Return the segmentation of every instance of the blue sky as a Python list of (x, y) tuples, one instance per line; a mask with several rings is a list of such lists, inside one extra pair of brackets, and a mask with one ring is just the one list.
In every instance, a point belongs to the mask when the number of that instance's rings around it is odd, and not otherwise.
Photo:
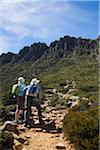
[(85, 0), (78, 0), (80, 1), (72, 0), (39, 0), (1, 0), (0, 3), (0, 53), (6, 52), (10, 51), (16, 53), (25, 46), (27, 45), (29, 46), (35, 42), (44, 42), (48, 44), (48, 45), (55, 40), (57, 40), (61, 37), (68, 35), (77, 37), (90, 38), (95, 39), (98, 35), (99, 34), (98, 27), (99, 21), (98, 23), (99, 17), (99, 2), (96, 0), (92, 1), (92, 0), (87, 1)]

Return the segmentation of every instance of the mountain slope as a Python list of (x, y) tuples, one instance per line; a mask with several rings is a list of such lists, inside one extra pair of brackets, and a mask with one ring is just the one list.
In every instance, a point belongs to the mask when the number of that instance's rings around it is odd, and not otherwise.
[[(0, 100), (3, 106), (0, 105), (5, 111), (2, 117), (2, 114), (0, 119), (8, 120), (9, 118), (12, 119), (10, 112), (15, 111), (15, 107), (16, 101), (10, 98), (11, 94), (9, 94), (11, 90), (12, 85), (17, 82), (17, 78), (20, 76), (24, 76), (26, 79), (26, 83), (28, 84), (31, 78), (36, 77), (40, 79), (43, 92), (43, 104), (49, 100), (50, 102), (49, 106), (57, 110), (57, 114), (55, 115), (61, 116), (59, 112), (60, 109), (64, 110), (65, 108), (65, 113), (67, 113), (67, 107), (69, 111), (65, 116), (63, 120), (63, 130), (66, 138), (73, 143), (76, 149), (85, 149), (89, 150), (94, 149), (98, 149), (98, 131), (99, 127), (98, 118), (98, 105), (99, 93), (98, 95), (99, 87), (98, 79), (99, 73), (99, 65), (98, 60), (99, 46), (98, 42), (99, 38), (95, 40), (78, 38), (66, 36), (64, 38), (60, 38), (60, 40), (52, 42), (49, 47), (43, 43), (34, 43), (33, 45), (25, 47), (17, 54), (9, 53), (0, 55)], [(71, 101), (71, 97), (76, 97), (80, 100), (78, 105), (72, 108), (68, 108), (68, 101), (75, 102), (75, 100)], [(50, 92), (46, 100), (46, 95), (45, 91), (49, 88), (57, 91), (55, 95), (55, 92), (52, 97)], [(69, 90), (66, 87), (67, 83), (72, 83), (73, 81), (75, 84), (75, 90), (71, 86)], [(49, 114), (49, 118), (55, 117), (50, 115), (54, 112), (51, 113), (50, 109), (43, 112), (47, 112), (47, 116)], [(40, 134), (45, 137), (45, 132)], [(36, 136), (36, 140), (41, 137)], [(30, 141), (30, 145), (32, 145), (32, 141)], [(25, 132), (25, 135), (30, 133)], [(59, 118), (55, 116), (57, 120)], [(55, 146), (56, 139), (54, 144)], [(33, 135), (32, 138), (33, 141)]]
[[(11, 53), (3, 54), (0, 57), (0, 66), (1, 64), (0, 73), (0, 96), (3, 96), (2, 97), (11, 90), (10, 88), (14, 82), (16, 82), (17, 78), (20, 76), (25, 76), (28, 82), (32, 77), (37, 76), (40, 78), (43, 83), (44, 84), (48, 84), (50, 82), (56, 85), (56, 83), (61, 81), (62, 80), (72, 79), (75, 80), (84, 80), (84, 78), (87, 78), (85, 82), (90, 81), (96, 82), (98, 77), (98, 52), (99, 54), (98, 47), (98, 42), (99, 38), (95, 40), (78, 38), (66, 36), (64, 38), (60, 38), (60, 40), (52, 42), (49, 47), (46, 44), (42, 43), (35, 43), (29, 47), (29, 46), (25, 47), (21, 50), (20, 50), (19, 54), (15, 54)], [(58, 80), (54, 80), (58, 78)]]

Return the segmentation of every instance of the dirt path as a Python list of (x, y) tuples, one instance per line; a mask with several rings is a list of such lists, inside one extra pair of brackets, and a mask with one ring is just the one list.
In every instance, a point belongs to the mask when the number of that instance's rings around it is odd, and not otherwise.
[[(28, 130), (27, 130), (24, 132), (22, 132), (21, 136), (23, 136), (27, 138), (28, 144), (29, 145), (25, 145), (24, 143), (23, 148), (22, 150), (55, 150), (60, 149), (60, 150), (64, 149), (69, 150), (73, 150), (75, 149), (71, 147), (73, 146), (67, 142), (69, 141), (65, 142), (64, 138), (63, 133), (49, 133), (41, 131), (35, 131), (38, 129), (33, 129), (35, 128)], [(57, 147), (58, 145), (58, 149)]]
[(21, 135), (19, 136), (26, 137), (27, 141), (27, 142), (22, 145), (24, 147), (16, 150), (58, 150), (56, 149), (63, 150), (63, 149), (70, 150), (75, 150), (73, 145), (68, 141), (65, 140), (62, 131), (62, 126), (63, 120), (65, 115), (68, 114), (68, 110), (67, 108), (63, 108), (57, 109), (56, 108), (51, 106), (50, 102), (52, 98), (52, 96), (51, 94), (47, 94), (45, 100), (43, 105), (42, 103), (43, 113), (43, 119), (45, 126), (45, 128), (44, 129), (40, 129), (42, 128), (38, 126), (38, 116), (37, 109), (34, 107), (32, 107), (32, 115), (33, 113), (32, 120), (34, 126), (35, 124), (35, 127), (29, 128), (31, 129), (25, 128), (25, 131), (21, 132)]

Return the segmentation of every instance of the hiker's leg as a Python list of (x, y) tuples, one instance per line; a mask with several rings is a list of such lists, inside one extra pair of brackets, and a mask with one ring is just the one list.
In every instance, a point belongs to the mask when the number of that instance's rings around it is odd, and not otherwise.
[(15, 112), (15, 121), (17, 122), (19, 118), (19, 113), (18, 104)]
[(29, 124), (29, 119), (31, 112), (31, 99), (28, 95), (25, 99), (25, 108), (24, 115), (24, 119), (26, 122), (26, 124)]
[(22, 119), (23, 118), (23, 114), (24, 102), (25, 101), (24, 97), (19, 96), (21, 97), (19, 97), (20, 103), (19, 101), (18, 107), (19, 113), (18, 111), (19, 117), (19, 119)]
[(42, 116), (41, 106), (39, 101), (37, 100), (39, 99), (34, 99), (34, 103), (38, 111), (39, 121), (41, 123), (43, 123)]
[(19, 113), (20, 107), (19, 108), (20, 104), (20, 99), (18, 95), (17, 99), (17, 103), (15, 115), (15, 121), (17, 122), (20, 117)]
[(28, 120), (27, 119), (27, 96), (25, 96), (24, 107), (24, 121)]

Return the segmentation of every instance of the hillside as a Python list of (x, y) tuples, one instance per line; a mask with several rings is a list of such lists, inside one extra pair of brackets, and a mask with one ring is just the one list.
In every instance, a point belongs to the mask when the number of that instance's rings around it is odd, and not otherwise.
[[(75, 37), (66, 36), (60, 39), (53, 42), (48, 46), (44, 43), (35, 43), (30, 46), (26, 46), (22, 49), (16, 54), (10, 52), (6, 54), (1, 54), (0, 59), (0, 109), (4, 111), (3, 116), (1, 113), (1, 118), (4, 121), (9, 120), (13, 120), (14, 116), (9, 113), (15, 111), (15, 107), (16, 101), (13, 100), (10, 93), (12, 85), (16, 83), (18, 76), (24, 76), (26, 79), (26, 83), (28, 84), (31, 78), (36, 77), (40, 79), (43, 91), (42, 106), (49, 100), (49, 107), (55, 109), (55, 114), (57, 110), (58, 115), (62, 117), (63, 114), (63, 118), (61, 122), (62, 123), (61, 129), (63, 129), (64, 135), (67, 139), (69, 141), (75, 146), (76, 150), (84, 149), (89, 150), (93, 150), (98, 148), (98, 105), (99, 93), (98, 95), (99, 87), (99, 83), (98, 79), (99, 73), (98, 69), (99, 69), (98, 57), (99, 53), (99, 38), (94, 40), (90, 39), (75, 38)], [(50, 119), (54, 117), (51, 109), (43, 111), (47, 113), (46, 116), (50, 113), (49, 117)], [(45, 132), (36, 135), (37, 137), (41, 136), (45, 137)], [(46, 131), (47, 139), (53, 141), (49, 139), (50, 133), (49, 135)], [(60, 115), (59, 111), (64, 111), (66, 112), (61, 114)], [(29, 131), (24, 134), (31, 134)], [(57, 142), (55, 136), (54, 141)], [(47, 97), (48, 92), (50, 95)], [(75, 103), (76, 107), (73, 107)]]
[[(98, 51), (98, 43), (99, 37), (95, 40), (78, 38), (67, 36), (63, 37), (65, 38), (61, 38), (57, 41), (52, 42), (49, 47), (46, 44), (42, 43), (34, 43), (34, 44), (30, 46), (26, 46), (22, 49), (20, 50), (18, 54), (14, 54), (9, 52), (6, 54), (1, 54), (0, 59), (0, 85), (0, 98), (7, 91), (8, 91), (10, 87), (16, 80), (18, 76), (22, 75), (24, 76), (29, 80), (33, 77), (37, 75), (41, 78), (41, 75), (45, 73), (45, 72), (49, 73), (48, 72), (52, 74), (52, 71), (56, 69), (56, 74), (58, 74), (62, 72), (58, 71), (59, 69), (64, 68), (65, 72), (70, 68), (76, 69), (77, 69), (77, 66), (80, 70), (80, 75), (81, 73), (81, 69), (82, 67), (86, 67), (90, 69), (90, 66), (91, 66), (96, 69), (95, 65), (97, 65), (99, 49)], [(70, 76), (72, 69), (70, 71), (69, 77)], [(87, 71), (85, 73), (89, 75)], [(64, 78), (60, 79), (63, 80), (63, 79)]]

